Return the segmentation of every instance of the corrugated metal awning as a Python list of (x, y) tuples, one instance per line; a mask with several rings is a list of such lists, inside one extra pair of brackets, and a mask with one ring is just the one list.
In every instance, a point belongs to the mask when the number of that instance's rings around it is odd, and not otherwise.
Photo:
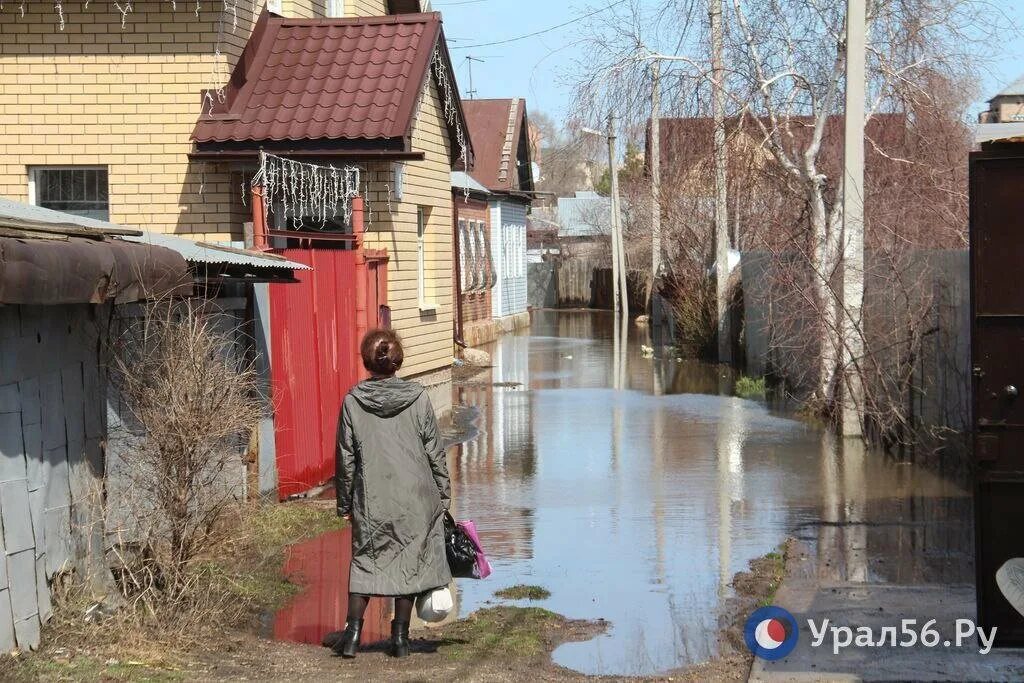
[(124, 240), (165, 247), (177, 251), (189, 262), (205, 264), (239, 266), (254, 268), (294, 270), (312, 270), (309, 266), (288, 260), (276, 254), (246, 250), (226, 245), (218, 245), (195, 241), (168, 234), (152, 233), (145, 233), (137, 236), (125, 236)]
[(1024, 122), (1010, 122), (1006, 123), (994, 123), (978, 124), (975, 130), (974, 140), (976, 144), (982, 144), (991, 142), (1017, 140), (1018, 139), (1024, 140)]

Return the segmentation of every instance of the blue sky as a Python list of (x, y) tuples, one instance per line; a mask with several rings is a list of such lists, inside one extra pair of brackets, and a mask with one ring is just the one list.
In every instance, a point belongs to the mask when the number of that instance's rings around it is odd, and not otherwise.
[[(561, 0), (438, 0), (432, 4), (434, 9), (443, 12), (446, 35), (449, 39), (459, 84), (464, 96), (469, 87), (469, 65), (465, 58), (468, 54), (484, 61), (472, 63), (473, 79), (478, 98), (519, 96), (527, 98), (530, 111), (543, 111), (561, 120), (569, 105), (570, 90), (563, 82), (565, 75), (582, 56), (572, 45), (580, 25), (575, 24), (531, 38), (502, 45), (463, 48), (533, 33), (574, 19), (589, 8), (584, 3)], [(984, 100), (1024, 72), (1024, 33), (1014, 32), (1012, 39), (993, 46), (992, 63), (984, 73), (981, 89)], [(994, 0), (1018, 26), (1024, 27), (1024, 0)], [(1003, 24), (1007, 19), (993, 11), (991, 21)], [(596, 0), (589, 7), (598, 5)]]

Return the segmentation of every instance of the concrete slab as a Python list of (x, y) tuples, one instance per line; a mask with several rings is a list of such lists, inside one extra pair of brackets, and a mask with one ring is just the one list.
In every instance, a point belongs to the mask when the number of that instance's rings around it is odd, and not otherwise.
[(16, 621), (14, 625), (18, 647), (24, 650), (33, 650), (37, 649), (40, 643), (41, 637), (40, 633), (41, 629), (38, 615), (33, 615), (23, 620)]
[(14, 618), (16, 622), (38, 615), (35, 568), (35, 554), (33, 549), (6, 556), (11, 585), (16, 587), (10, 593), (10, 599)]
[(22, 480), (0, 482), (0, 510), (2, 514), (4, 533), (4, 545), (8, 553), (17, 553), (34, 548), (36, 543), (31, 520), (29, 494), (26, 481)]
[(14, 649), (17, 645), (15, 637), (14, 622), (11, 609), (10, 596), (10, 590), (5, 587), (0, 592), (0, 648), (4, 652), (9, 652)]

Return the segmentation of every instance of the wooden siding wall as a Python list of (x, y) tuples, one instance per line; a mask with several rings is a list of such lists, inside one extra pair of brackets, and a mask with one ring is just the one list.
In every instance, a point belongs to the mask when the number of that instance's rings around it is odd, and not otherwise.
[(492, 294), (492, 311), (495, 318), (500, 318), (521, 313), (527, 311), (526, 258), (526, 206), (519, 202), (505, 200), (491, 201), (491, 222), (492, 250), (498, 281)]
[[(453, 303), (452, 270), (452, 202), (450, 182), (450, 141), (442, 115), (437, 90), (431, 79), (429, 89), (421, 101), (412, 136), (412, 149), (425, 152), (425, 160), (405, 162), (403, 199), (397, 199), (389, 189), (395, 187), (392, 163), (376, 163), (368, 165), (368, 225), (366, 244), (368, 248), (387, 248), (391, 256), (388, 266), (388, 293), (393, 325), (402, 337), (406, 347), (406, 363), (401, 374), (407, 377), (450, 367), (452, 355)], [(426, 300), (437, 306), (435, 312), (421, 312), (418, 299), (417, 276), (417, 209), (420, 205), (428, 210), (426, 246)]]
[(97, 520), (90, 515), (103, 460), (101, 443), (105, 435), (103, 412), (104, 396), (95, 331), (103, 308), (85, 305), (67, 306), (0, 306), (0, 358), (19, 361), (0, 363), (0, 518), (3, 530), (0, 564), (0, 650), (33, 649), (39, 645), (40, 627), (52, 614), (49, 581), (56, 572), (68, 569), (84, 556)]
[(203, 2), (197, 19), (194, 4), (179, 2), (176, 12), (166, 0), (139, 0), (121, 27), (121, 16), (110, 2), (65, 3), (65, 29), (61, 31), (51, 2), (27, 2), (25, 18), (20, 16), (18, 3), (5, 3), (0, 13), (0, 195), (24, 202), (28, 200), (28, 167), (32, 165), (99, 165), (108, 167), (111, 220), (159, 232), (177, 232), (210, 239), (241, 238), (241, 226), (231, 222), (230, 202), (241, 190), (218, 164), (189, 162), (190, 136), (201, 109), (202, 91), (225, 84), (254, 24), (247, 3), (239, 3), (238, 22), (228, 16), (218, 58), (214, 56), (223, 9), (221, 3)]
[[(282, 5), (284, 15), (288, 17), (303, 18), (309, 18), (327, 16), (328, 0), (286, 0)], [(384, 16), (388, 14), (385, 0), (344, 0), (345, 4), (344, 8), (346, 17)]]

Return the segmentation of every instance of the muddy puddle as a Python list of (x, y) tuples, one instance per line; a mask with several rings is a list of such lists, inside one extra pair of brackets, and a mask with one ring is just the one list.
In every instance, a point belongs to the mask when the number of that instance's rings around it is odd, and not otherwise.
[[(573, 618), (609, 620), (611, 629), (591, 641), (563, 645), (554, 652), (555, 662), (586, 674), (651, 675), (715, 657), (721, 607), (731, 594), (730, 581), (749, 561), (775, 549), (788, 535), (796, 535), (815, 547), (822, 569), (855, 580), (901, 581), (966, 580), (970, 575), (969, 496), (964, 489), (933, 474), (854, 447), (839, 448), (834, 439), (794, 417), (730, 395), (731, 377), (715, 366), (645, 357), (646, 332), (633, 326), (626, 345), (615, 342), (610, 316), (602, 313), (540, 311), (528, 332), (506, 336), (489, 348), (494, 367), (455, 389), (454, 403), (468, 408), (459, 418), (475, 420), (468, 439), (449, 454), (456, 517), (474, 519), (495, 571), (488, 580), (458, 582), (460, 615), (498, 601), (493, 591), (517, 584), (536, 584), (552, 592), (549, 599), (534, 603)], [(344, 621), (344, 548), (328, 546), (294, 552), (289, 562), (315, 586), (277, 618), (275, 636), (312, 643)]]

